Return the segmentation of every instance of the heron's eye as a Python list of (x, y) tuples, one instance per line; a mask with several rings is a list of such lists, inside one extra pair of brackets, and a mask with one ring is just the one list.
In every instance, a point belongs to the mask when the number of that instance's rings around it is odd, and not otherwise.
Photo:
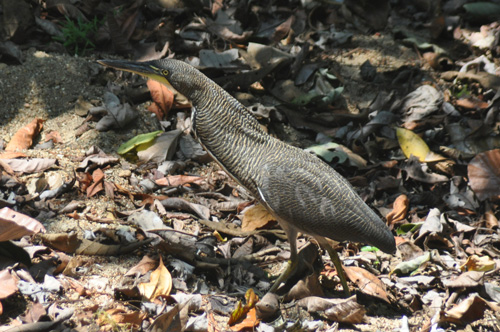
[(163, 76), (168, 76), (169, 72), (168, 70), (162, 70), (161, 72)]

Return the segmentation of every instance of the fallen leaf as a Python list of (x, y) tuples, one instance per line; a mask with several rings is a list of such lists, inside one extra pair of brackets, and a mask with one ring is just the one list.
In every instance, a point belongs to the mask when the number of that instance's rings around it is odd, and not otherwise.
[(94, 196), (101, 191), (104, 190), (104, 178), (105, 176), (103, 172), (100, 168), (97, 168), (92, 174), (92, 179), (93, 183), (88, 187), (86, 191), (87, 193), (87, 197), (92, 197)]
[(381, 299), (389, 303), (390, 303), (389, 299), (388, 299), (384, 284), (380, 280), (379, 278), (366, 270), (362, 268), (353, 266), (345, 266), (344, 269), (348, 278), (356, 284), (360, 290), (364, 293)]
[(399, 196), (398, 196), (394, 202), (393, 205), (393, 210), (388, 213), (386, 217), (388, 225), (392, 225), (403, 220), (407, 217), (406, 216), (409, 206), (409, 200), (407, 196), (403, 194)]
[(159, 179), (155, 181), (156, 184), (162, 186), (171, 186), (173, 187), (187, 185), (192, 183), (195, 184), (200, 184), (205, 181), (205, 179), (199, 176), (177, 175), (169, 175), (169, 176), (162, 178)]
[(121, 155), (122, 155), (141, 145), (147, 144), (152, 145), (152, 142), (164, 131), (155, 131), (149, 133), (141, 134), (136, 136), (124, 143), (118, 148), (117, 153)]
[(276, 220), (262, 204), (257, 204), (248, 208), (243, 211), (244, 215), (243, 214), (242, 229), (244, 231), (253, 231), (260, 228), (267, 226), (270, 222)]
[(3, 207), (5, 208), (0, 209), (0, 241), (8, 241), (18, 239), (26, 235), (30, 235), (41, 232), (44, 233), (45, 229), (43, 225), (37, 220), (21, 213), (13, 210), (7, 207)]
[(4, 151), (12, 151), (25, 150), (31, 147), (33, 143), (33, 139), (38, 135), (43, 127), (44, 119), (35, 118), (31, 123), (24, 127), (18, 130), (7, 145)]
[(468, 288), (475, 287), (484, 283), (484, 277), (485, 273), (476, 271), (470, 271), (463, 273), (457, 277), (452, 278), (448, 279), (443, 279), (442, 282), (445, 287), (463, 288), (470, 287)]
[(323, 315), (330, 320), (350, 324), (357, 324), (362, 322), (366, 312), (365, 307), (356, 302), (356, 295), (346, 299), (329, 299), (312, 296), (297, 301), (297, 305), (306, 308), (309, 313), (319, 314)]
[(147, 81), (147, 85), (150, 91), (152, 99), (153, 99), (154, 103), (158, 106), (162, 113), (160, 114), (161, 116), (157, 119), (161, 120), (166, 117), (168, 113), (172, 107), (174, 100), (174, 94), (168, 87), (161, 83), (154, 80), (150, 79)]
[(7, 269), (5, 269), (0, 271), (0, 283), (3, 287), (0, 287), (0, 299), (4, 299), (13, 294), (18, 290), (17, 286), (18, 278), (17, 278)]
[(469, 185), (481, 201), (485, 200), (488, 198), (498, 196), (500, 195), (500, 149), (496, 149), (477, 154), (470, 162), (468, 166), (468, 171)]
[[(253, 328), (258, 321), (256, 317), (255, 305), (258, 301), (258, 297), (255, 293), (252, 288), (249, 288), (245, 294), (246, 305), (243, 305), (241, 300), (237, 302), (236, 308), (232, 312), (229, 319), (228, 324), (229, 326), (234, 325), (235, 330), (231, 329), (234, 331), (240, 331), (240, 330), (248, 327)], [(239, 321), (244, 317), (246, 317), (243, 321), (238, 324), (235, 323)], [(250, 326), (247, 324), (251, 324)]]
[(406, 275), (414, 271), (420, 267), (421, 265), (430, 260), (431, 256), (431, 252), (426, 252), (426, 253), (411, 260), (399, 263), (390, 273), (389, 275), (391, 275), (395, 273), (398, 275)]
[(45, 135), (45, 141), (47, 141), (51, 140), (55, 143), (62, 143), (62, 139), (59, 132), (57, 131), (51, 131)]
[(150, 282), (146, 283), (139, 283), (138, 288), (142, 296), (143, 296), (149, 300), (152, 301), (159, 296), (167, 296), (170, 294), (172, 287), (172, 278), (169, 271), (164, 265), (160, 255), (160, 261), (157, 269), (151, 273)]
[(433, 162), (443, 160), (447, 159), (446, 158), (435, 153), (430, 150), (428, 146), (423, 139), (412, 131), (407, 129), (401, 128), (396, 128), (396, 132), (399, 144), (403, 152), (408, 159), (413, 155), (413, 156), (417, 157), (420, 162)]
[(439, 322), (450, 322), (461, 325), (481, 319), (484, 315), (484, 311), (488, 308), (496, 312), (500, 312), (500, 307), (492, 302), (489, 302), (477, 295), (471, 295), (470, 297), (460, 303), (449, 310), (442, 312), (439, 318)]
[(463, 271), (479, 271), (486, 272), (494, 270), (496, 266), (495, 262), (491, 257), (487, 256), (480, 257), (476, 255), (472, 255), (467, 258), (467, 261), (459, 268)]
[(33, 173), (42, 172), (47, 169), (51, 168), (53, 166), (57, 163), (57, 159), (34, 158), (29, 160), (11, 159), (3, 159), (3, 162), (10, 166), (10, 167), (14, 172), (27, 173)]
[(124, 274), (127, 276), (133, 276), (137, 274), (142, 275), (144, 275), (151, 270), (157, 265), (157, 262), (148, 256), (144, 256), (139, 263), (138, 263), (128, 271)]
[(260, 322), (260, 319), (258, 318), (257, 317), (255, 308), (253, 308), (248, 311), (244, 320), (239, 323), (234, 325), (231, 327), (231, 331), (245, 331), (249, 329), (251, 330), (255, 328)]

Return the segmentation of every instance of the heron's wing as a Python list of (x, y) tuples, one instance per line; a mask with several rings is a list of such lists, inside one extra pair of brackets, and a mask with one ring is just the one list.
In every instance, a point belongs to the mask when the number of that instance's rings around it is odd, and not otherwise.
[(383, 222), (361, 199), (349, 183), (332, 168), (317, 158), (301, 150), (304, 153), (295, 153), (278, 160), (271, 158), (262, 166), (262, 176), (257, 186), (260, 198), (275, 215), (292, 226), (305, 233), (327, 237), (339, 241), (347, 240), (366, 243), (376, 246), (385, 251), (394, 251), (394, 238)]

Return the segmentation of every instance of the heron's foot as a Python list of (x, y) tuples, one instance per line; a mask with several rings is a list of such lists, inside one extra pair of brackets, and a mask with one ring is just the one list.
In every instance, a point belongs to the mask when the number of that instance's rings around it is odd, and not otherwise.
[(297, 278), (300, 279), (315, 272), (314, 263), (318, 261), (318, 251), (316, 245), (309, 242), (295, 255), (291, 255), (291, 256), (286, 269), (278, 278), (274, 284), (269, 292), (276, 293), (276, 292), (282, 283), (288, 283), (288, 281), (293, 281)]
[(274, 283), (270, 290), (268, 291), (271, 293), (276, 293), (281, 284), (287, 281), (289, 277), (293, 275), (296, 271), (299, 264), (297, 259), (293, 259), (295, 260), (289, 260), (287, 264), (287, 266), (285, 270), (278, 278)]
[(334, 265), (340, 280), (346, 297), (350, 297), (350, 292), (348, 287), (344, 270), (342, 264), (338, 255), (336, 251), (327, 243), (323, 243), (322, 245), (324, 246), (328, 253)]

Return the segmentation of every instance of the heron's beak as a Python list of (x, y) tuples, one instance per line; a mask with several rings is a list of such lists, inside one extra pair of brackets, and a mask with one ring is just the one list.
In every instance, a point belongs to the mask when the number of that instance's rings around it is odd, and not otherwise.
[(99, 64), (120, 70), (134, 73), (157, 81), (166, 85), (170, 87), (171, 86), (167, 79), (162, 73), (162, 69), (154, 66), (149, 62), (138, 62), (119, 60), (96, 60)]

